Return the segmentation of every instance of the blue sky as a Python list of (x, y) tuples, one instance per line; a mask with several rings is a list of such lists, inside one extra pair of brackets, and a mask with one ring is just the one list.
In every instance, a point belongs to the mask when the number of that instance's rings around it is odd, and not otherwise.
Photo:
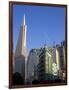
[(64, 18), (64, 8), (57, 7), (41, 6), (37, 6), (21, 5), (14, 5), (13, 8), (13, 41), (14, 51), (15, 51), (16, 46), (19, 33), (21, 24), (22, 23), (24, 14), (25, 14), (27, 27), (27, 47), (29, 51), (32, 48), (38, 48), (42, 47), (45, 43), (49, 46), (52, 46), (54, 41), (56, 45), (57, 44), (58, 44), (65, 39), (65, 36), (64, 29), (65, 31), (64, 26), (65, 28), (64, 24), (65, 25), (64, 21), (65, 23)]

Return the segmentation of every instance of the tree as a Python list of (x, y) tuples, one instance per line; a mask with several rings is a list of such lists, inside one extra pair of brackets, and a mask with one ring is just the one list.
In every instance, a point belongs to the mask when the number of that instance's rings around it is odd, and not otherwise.
[(24, 84), (24, 80), (20, 74), (20, 73), (17, 72), (13, 74), (13, 85), (19, 85)]

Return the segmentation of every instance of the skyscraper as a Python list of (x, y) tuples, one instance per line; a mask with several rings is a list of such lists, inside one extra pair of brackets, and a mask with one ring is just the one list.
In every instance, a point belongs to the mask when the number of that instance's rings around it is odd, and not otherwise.
[(37, 80), (38, 79), (38, 75), (37, 66), (39, 62), (39, 57), (40, 49), (34, 48), (36, 49), (31, 49), (28, 56), (27, 66), (28, 70), (27, 68), (28, 72), (27, 74), (28, 76), (28, 82), (31, 83), (34, 81), (32, 80)]
[(40, 81), (51, 80), (52, 78), (52, 49), (48, 47), (45, 45), (44, 48), (41, 48), (41, 52), (39, 56), (39, 63), (38, 67), (39, 75), (39, 79)]
[(65, 62), (66, 64), (65, 55), (65, 41), (61, 42), (61, 45), (58, 46), (57, 49), (58, 55), (57, 53), (58, 58), (58, 62), (60, 62), (56, 64), (60, 64), (59, 65), (58, 71), (59, 69), (59, 75), (61, 79), (65, 80)]
[(24, 55), (25, 57), (26, 51), (26, 37), (27, 27), (25, 19), (25, 14), (23, 20), (21, 27), (21, 28), (18, 39), (16, 48), (15, 55), (16, 57), (22, 55)]
[(27, 75), (26, 77), (27, 73), (26, 75), (26, 69), (27, 55), (26, 42), (26, 37), (27, 27), (25, 19), (25, 14), (24, 16), (23, 21), (21, 27), (21, 28), (18, 39), (16, 48), (15, 52), (15, 56), (14, 59), (15, 57), (14, 62), (14, 68), (15, 66), (14, 70), (14, 74), (16, 72), (20, 73), (24, 80), (26, 80)]

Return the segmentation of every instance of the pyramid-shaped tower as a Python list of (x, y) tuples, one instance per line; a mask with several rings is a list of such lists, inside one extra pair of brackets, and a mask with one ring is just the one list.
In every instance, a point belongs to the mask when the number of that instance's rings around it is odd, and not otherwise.
[(16, 57), (21, 55), (25, 55), (26, 53), (26, 38), (27, 26), (25, 22), (25, 14), (23, 20), (21, 27), (21, 28), (18, 39), (16, 48), (15, 55)]
[(26, 64), (27, 56), (26, 43), (26, 38), (27, 26), (25, 20), (25, 14), (23, 20), (23, 21), (21, 26), (18, 39), (16, 48), (15, 52), (14, 63), (14, 73), (18, 72), (23, 78), (25, 81), (26, 77)]

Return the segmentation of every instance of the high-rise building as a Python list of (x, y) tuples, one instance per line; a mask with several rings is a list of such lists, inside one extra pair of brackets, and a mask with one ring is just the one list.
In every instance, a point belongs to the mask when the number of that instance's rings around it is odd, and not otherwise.
[(29, 53), (27, 64), (27, 69), (28, 67), (27, 71), (28, 69), (28, 82), (31, 83), (32, 83), (33, 80), (37, 80), (38, 79), (38, 75), (37, 66), (39, 62), (39, 57), (40, 49), (31, 49)]
[(25, 15), (24, 14), (23, 22), (21, 26), (19, 36), (17, 42), (16, 50), (15, 50), (14, 63), (14, 73), (18, 72), (18, 74), (19, 72), (25, 81), (27, 77), (26, 65), (27, 61), (27, 55), (26, 42), (26, 37), (27, 27), (25, 19)]
[(15, 57), (22, 55), (24, 55), (25, 57), (26, 53), (26, 37), (27, 27), (25, 19), (25, 14), (23, 20), (23, 21), (21, 26), (18, 39), (16, 48), (15, 53)]
[(38, 72), (39, 70), (39, 80), (42, 81), (47, 80), (51, 80), (52, 78), (51, 79), (52, 73), (52, 49), (47, 47), (46, 45), (44, 48), (40, 48), (42, 49), (40, 54), (39, 57)]
[(57, 46), (56, 48), (57, 56), (56, 54), (57, 58), (56, 57), (58, 67), (60, 79), (64, 79), (65, 77), (65, 66), (66, 62), (65, 57), (65, 42), (64, 41), (60, 44), (62, 45)]
[(52, 60), (53, 58), (52, 65), (52, 74), (56, 76), (58, 76), (58, 72), (59, 68), (58, 70), (59, 66), (59, 61), (57, 49), (55, 46), (52, 48)]

